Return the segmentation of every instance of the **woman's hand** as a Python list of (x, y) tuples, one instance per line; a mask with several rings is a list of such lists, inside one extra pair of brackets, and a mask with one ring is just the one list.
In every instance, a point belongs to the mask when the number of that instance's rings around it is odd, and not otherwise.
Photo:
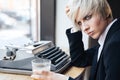
[(65, 8), (65, 12), (68, 17), (70, 18), (70, 7), (67, 5)]
[(65, 9), (65, 12), (67, 16), (72, 22), (73, 26), (71, 32), (73, 33), (79, 31), (81, 29), (76, 25), (75, 21), (72, 20), (72, 14), (70, 8), (70, 6), (68, 4)]
[(34, 79), (41, 80), (68, 80), (69, 77), (61, 74), (48, 71), (44, 71), (40, 72), (37, 71), (35, 72), (30, 76)]

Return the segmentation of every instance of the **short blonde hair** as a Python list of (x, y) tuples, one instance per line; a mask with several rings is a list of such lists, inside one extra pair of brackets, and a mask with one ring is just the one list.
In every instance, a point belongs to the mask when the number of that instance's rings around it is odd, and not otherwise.
[(70, 7), (70, 11), (69, 15), (71, 20), (75, 23), (75, 19), (77, 15), (79, 9), (80, 9), (80, 14), (78, 14), (81, 18), (82, 18), (89, 14), (90, 12), (95, 13), (101, 14), (100, 15), (104, 18), (109, 17), (110, 18), (114, 18), (112, 16), (112, 12), (110, 7), (107, 1), (105, 0), (70, 0), (68, 4), (66, 4)]

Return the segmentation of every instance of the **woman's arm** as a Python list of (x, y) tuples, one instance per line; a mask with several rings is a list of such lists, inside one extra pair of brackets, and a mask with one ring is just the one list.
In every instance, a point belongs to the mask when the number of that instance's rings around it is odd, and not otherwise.
[(98, 48), (96, 47), (86, 50), (84, 50), (84, 47), (82, 39), (82, 32), (80, 31), (76, 31), (78, 32), (71, 33), (71, 28), (66, 30), (66, 34), (68, 38), (70, 50), (70, 54), (72, 62), (71, 61), (72, 65), (77, 66), (83, 67), (88, 66), (92, 64), (92, 62), (94, 55), (96, 52)]

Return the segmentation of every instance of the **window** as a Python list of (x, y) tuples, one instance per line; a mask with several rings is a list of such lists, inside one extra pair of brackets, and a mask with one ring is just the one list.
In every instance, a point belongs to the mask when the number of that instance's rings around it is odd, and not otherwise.
[(26, 39), (36, 41), (38, 41), (40, 37), (39, 33), (41, 32), (39, 32), (40, 28), (39, 30), (40, 22), (40, 0), (0, 0), (0, 44), (2, 43), (4, 45), (3, 43), (5, 42), (6, 45), (6, 41), (9, 45), (10, 44), (14, 43), (9, 40), (17, 39), (16, 38), (20, 40)]

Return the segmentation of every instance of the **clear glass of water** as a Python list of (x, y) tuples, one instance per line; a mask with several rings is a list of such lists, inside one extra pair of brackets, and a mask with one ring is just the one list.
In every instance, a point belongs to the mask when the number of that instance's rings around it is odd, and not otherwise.
[[(32, 62), (32, 70), (34, 75), (37, 75), (37, 74), (35, 74), (35, 72), (39, 72), (39, 73), (43, 71), (50, 71), (50, 67), (51, 67), (51, 60), (48, 59), (38, 58), (37, 59), (34, 59), (31, 61)], [(33, 80), (36, 80), (36, 79), (33, 79)], [(39, 75), (38, 76), (39, 76)]]

